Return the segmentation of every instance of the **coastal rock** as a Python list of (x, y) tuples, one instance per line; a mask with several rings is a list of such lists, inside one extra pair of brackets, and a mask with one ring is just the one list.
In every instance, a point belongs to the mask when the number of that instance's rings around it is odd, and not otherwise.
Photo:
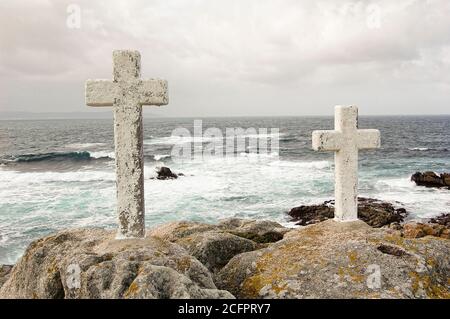
[(422, 173), (423, 172), (418, 172), (414, 173), (411, 177), (411, 180), (415, 182), (417, 184), (415, 185), (430, 187), (449, 187), (450, 189), (450, 173), (443, 173), (439, 175), (434, 172), (429, 171)]
[(432, 217), (429, 221), (429, 223), (432, 223), (442, 225), (450, 228), (450, 213), (446, 213), (448, 214), (441, 214), (440, 216), (433, 218)]
[(115, 240), (115, 232), (99, 229), (80, 229), (60, 232), (33, 242), (13, 269), (7, 281), (0, 289), (0, 298), (194, 298), (234, 298), (229, 292), (217, 289), (208, 270), (195, 258), (189, 255), (181, 246), (156, 237), (148, 237), (140, 239)]
[[(375, 199), (360, 197), (358, 199), (358, 218), (362, 220), (372, 227), (379, 228), (394, 223), (401, 223), (408, 214), (404, 208), (395, 208), (392, 204)], [(334, 217), (334, 201), (330, 200), (318, 205), (306, 205), (293, 208), (287, 213), (292, 217), (292, 221), (297, 221), (297, 225), (301, 225), (304, 226), (317, 223)]]
[(220, 221), (217, 227), (224, 229), (224, 230), (240, 237), (246, 238), (258, 243), (270, 243), (278, 241), (282, 239), (284, 235), (292, 229), (284, 227), (278, 223), (272, 221), (262, 220), (253, 220), (234, 218), (229, 218)]
[(212, 232), (198, 233), (182, 238), (175, 242), (185, 248), (191, 255), (195, 257), (212, 272), (215, 273), (228, 263), (231, 258), (241, 253), (251, 251), (257, 249), (257, 244), (250, 240), (225, 232), (220, 232), (214, 231)]
[(289, 232), (292, 229), (284, 227), (280, 224), (272, 221), (243, 219), (235, 218), (221, 219), (217, 225), (195, 222), (180, 221), (168, 223), (154, 228), (149, 231), (148, 235), (157, 237), (174, 242), (185, 237), (198, 233), (213, 231), (218, 232), (225, 232), (247, 239), (251, 240), (257, 243), (268, 243), (275, 242), (282, 239), (285, 233)]
[(170, 168), (166, 167), (160, 167), (157, 171), (157, 177), (155, 177), (159, 180), (173, 179), (177, 179), (178, 177), (178, 175), (172, 172)]
[(421, 238), (427, 236), (442, 237), (440, 238), (450, 239), (450, 230), (448, 226), (432, 223), (427, 224), (414, 222), (404, 224), (402, 232), (404, 237), (409, 238)]
[(450, 275), (450, 241), (432, 237), (412, 239), (402, 237), (400, 232), (385, 228), (373, 228), (361, 221), (342, 223), (331, 220), (290, 231), (283, 239), (262, 249), (237, 255), (216, 275), (216, 285), (221, 289), (227, 290), (240, 298), (450, 298), (448, 279)]
[(9, 277), (9, 275), (13, 267), (12, 265), (0, 265), (0, 289), (2, 286), (6, 281)]
[(214, 273), (221, 269), (231, 258), (238, 254), (254, 250), (260, 248), (264, 244), (281, 240), (290, 229), (286, 228), (275, 222), (267, 221), (260, 221), (232, 218), (221, 221), (216, 225), (192, 222), (175, 222), (157, 227), (149, 231), (149, 235), (157, 237), (174, 242), (182, 246), (192, 255), (204, 264), (210, 271)]

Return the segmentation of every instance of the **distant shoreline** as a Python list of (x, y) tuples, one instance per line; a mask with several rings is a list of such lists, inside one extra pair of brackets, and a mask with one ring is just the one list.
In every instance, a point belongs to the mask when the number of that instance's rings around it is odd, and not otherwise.
[[(16, 116), (6, 113), (0, 113), (0, 121), (9, 121), (58, 120), (109, 120), (113, 118), (113, 112), (108, 113), (103, 113), (36, 113), (27, 113), (20, 116)], [(238, 116), (240, 115), (230, 116), (163, 116), (152, 114), (144, 114), (144, 118), (148, 118), (161, 120), (168, 119), (219, 119), (248, 118), (256, 119), (259, 118), (332, 118), (332, 115), (261, 115), (263, 116), (252, 115)], [(380, 115), (360, 115), (361, 118), (403, 117), (409, 117), (413, 118), (420, 117), (450, 117), (450, 114), (404, 114), (406, 115), (398, 114), (384, 114)]]

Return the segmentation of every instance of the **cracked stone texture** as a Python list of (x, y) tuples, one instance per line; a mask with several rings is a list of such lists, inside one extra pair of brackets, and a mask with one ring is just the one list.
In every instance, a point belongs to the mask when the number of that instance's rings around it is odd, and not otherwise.
[[(0, 289), (0, 298), (234, 298), (229, 292), (217, 289), (208, 270), (195, 258), (191, 256), (180, 246), (159, 238), (130, 239), (114, 240), (114, 232), (100, 229), (79, 229), (60, 232), (33, 242), (13, 269), (7, 281)], [(74, 285), (74, 280), (73, 265), (79, 265), (79, 286)]]
[(176, 243), (182, 246), (192, 255), (204, 264), (211, 272), (215, 273), (228, 263), (229, 260), (236, 255), (264, 247), (266, 243), (275, 242), (282, 239), (285, 234), (291, 229), (286, 228), (275, 222), (267, 221), (260, 221), (231, 218), (220, 221), (217, 225), (192, 222), (174, 222), (157, 227), (149, 231), (150, 235), (168, 240)]
[(86, 105), (99, 107), (106, 106), (113, 106), (116, 176), (117, 200), (117, 211), (119, 227), (117, 235), (118, 238), (139, 238), (144, 236), (145, 230), (144, 181), (143, 134), (142, 105), (163, 105), (168, 104), (168, 81), (156, 79), (140, 80), (140, 54), (136, 51), (113, 51), (113, 80), (88, 80), (85, 87)]
[(315, 151), (335, 151), (335, 198), (336, 204), (335, 219), (343, 221), (350, 221), (357, 220), (358, 169), (358, 149), (372, 149), (380, 147), (380, 131), (372, 129), (358, 129), (358, 108), (355, 106), (343, 107), (345, 106), (335, 106), (335, 130), (321, 130), (312, 132), (312, 146)]
[[(214, 279), (218, 288), (228, 290), (239, 298), (450, 298), (450, 259), (449, 254), (450, 244), (449, 240), (429, 236), (418, 239), (410, 239), (402, 237), (400, 232), (385, 228), (372, 228), (361, 221), (343, 223), (332, 220), (327, 221), (293, 230), (287, 233), (281, 241), (271, 244), (266, 248), (240, 254), (232, 258), (229, 263), (217, 273)], [(373, 275), (377, 266), (380, 270), (381, 288), (367, 283), (374, 283)]]

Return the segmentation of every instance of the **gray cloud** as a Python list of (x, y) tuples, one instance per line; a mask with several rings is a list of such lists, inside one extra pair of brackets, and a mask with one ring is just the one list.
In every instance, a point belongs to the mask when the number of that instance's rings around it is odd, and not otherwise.
[[(358, 104), (363, 114), (449, 113), (450, 88), (450, 4), (447, 0), (351, 1), (238, 0), (156, 1), (135, 0), (119, 1), (3, 0), (0, 5), (0, 62), (0, 110), (45, 112), (54, 111), (86, 111), (83, 98), (83, 83), (88, 78), (111, 78), (111, 50), (123, 48), (139, 49), (142, 55), (143, 76), (169, 79), (171, 104), (152, 113), (173, 116), (280, 115), (331, 114), (334, 104)], [(81, 29), (71, 29), (66, 26), (67, 6), (72, 3), (81, 7)]]

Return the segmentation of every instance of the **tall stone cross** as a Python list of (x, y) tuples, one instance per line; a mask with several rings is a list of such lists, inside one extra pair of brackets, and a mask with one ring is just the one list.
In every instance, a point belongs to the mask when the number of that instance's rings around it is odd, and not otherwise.
[(358, 149), (372, 149), (380, 147), (380, 131), (373, 129), (358, 129), (358, 108), (354, 106), (345, 107), (341, 106), (335, 106), (335, 131), (328, 130), (316, 131), (312, 132), (312, 145), (314, 150), (319, 151), (335, 151), (335, 219), (341, 221), (352, 221), (357, 219), (358, 172)]
[(113, 51), (113, 80), (88, 80), (85, 87), (86, 101), (87, 106), (113, 106), (114, 120), (114, 131), (116, 178), (117, 211), (119, 225), (117, 238), (139, 238), (145, 236), (144, 176), (143, 136), (142, 105), (168, 105), (168, 81), (156, 79), (140, 80), (140, 54), (136, 51)]

